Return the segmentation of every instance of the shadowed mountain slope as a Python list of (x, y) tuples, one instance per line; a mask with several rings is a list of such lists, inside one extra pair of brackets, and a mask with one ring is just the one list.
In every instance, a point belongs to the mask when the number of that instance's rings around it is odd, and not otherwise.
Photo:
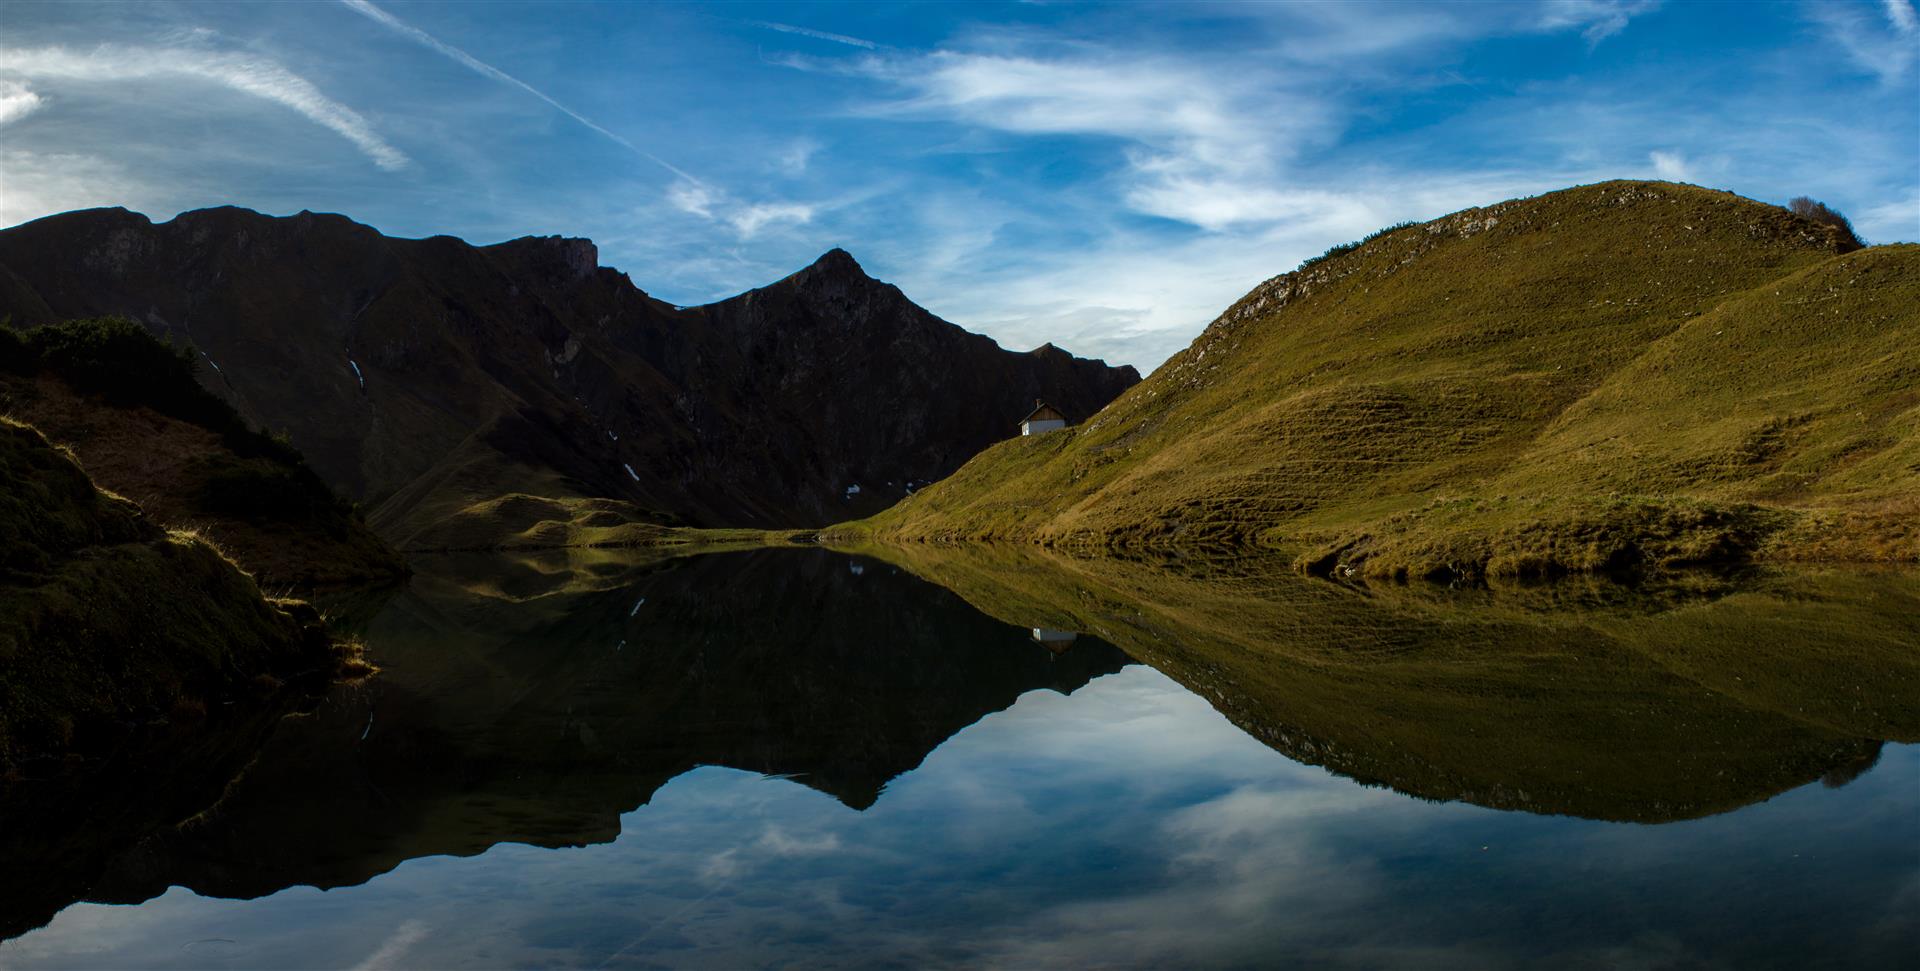
[(162, 336), (192, 342), (208, 359), (203, 381), (261, 427), (284, 432), (335, 489), (364, 503), (376, 528), (399, 545), (470, 506), (510, 494), (619, 500), (639, 517), (697, 525), (811, 527), (880, 510), (918, 484), (944, 477), (982, 447), (1007, 436), (1037, 396), (1083, 418), (1139, 379), (1135, 371), (1071, 357), (1049, 346), (1020, 354), (940, 320), (836, 250), (784, 280), (707, 307), (680, 309), (649, 297), (620, 272), (598, 266), (597, 248), (587, 239), (526, 238), (480, 248), (449, 237), (397, 240), (340, 216), (307, 213), (281, 218), (225, 207), (186, 213), (164, 224), (118, 208), (72, 212), (0, 231), (0, 310), (20, 325), (107, 314), (129, 315)]
[(1611, 182), (1466, 211), (1422, 225), (1396, 227), (1262, 284), (1222, 315), (1189, 347), (1080, 428), (1000, 444), (872, 522), (879, 532), (905, 538), (1009, 537), (1071, 546), (1281, 546), (1303, 551), (1301, 567), (1346, 575), (1527, 575), (1756, 555), (1909, 560), (1920, 552), (1920, 349), (1920, 245), (1850, 250), (1831, 228), (1732, 194), (1664, 183)]
[(133, 500), (157, 523), (190, 530), (216, 545), (264, 586), (329, 584), (393, 579), (406, 571), (402, 559), (375, 536), (350, 505), (338, 499), (290, 446), (248, 426), (231, 407), (196, 383), (197, 359), (122, 318), (68, 321), (22, 333), (0, 325), (0, 412), (25, 421), (73, 452), (96, 485)]

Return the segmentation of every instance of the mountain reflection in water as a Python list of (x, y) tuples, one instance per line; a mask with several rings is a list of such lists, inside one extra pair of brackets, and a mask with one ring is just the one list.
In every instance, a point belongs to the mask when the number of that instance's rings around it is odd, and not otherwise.
[(1900, 574), (1771, 577), (1638, 594), (1596, 588), (1476, 595), (1360, 590), (1264, 574), (917, 548), (856, 560), (817, 550), (725, 554), (652, 563), (611, 555), (437, 559), (364, 625), (382, 674), (284, 722), (214, 810), (114, 853), (86, 897), (139, 907), (72, 906), (45, 928), (0, 946), (0, 965), (437, 965), (1068, 964), (1246, 964), (1288, 959), (1359, 965), (1490, 965), (1559, 960), (1875, 965), (1920, 947), (1920, 751), (1920, 704), (1920, 579)]

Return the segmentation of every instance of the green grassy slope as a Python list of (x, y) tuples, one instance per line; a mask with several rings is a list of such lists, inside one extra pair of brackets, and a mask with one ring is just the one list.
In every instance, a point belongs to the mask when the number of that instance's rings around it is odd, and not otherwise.
[(1828, 230), (1775, 207), (1712, 190), (1662, 183), (1612, 182), (1462, 212), (1424, 225), (1400, 227), (1258, 286), (1151, 376), (1079, 428), (995, 445), (952, 476), (866, 523), (877, 534), (904, 539), (1009, 539), (1072, 547), (1281, 547), (1299, 553), (1298, 566), (1347, 574), (1520, 575), (1754, 555), (1915, 560), (1920, 540), (1901, 524), (1920, 499), (1920, 246), (1890, 246), (1852, 252)]

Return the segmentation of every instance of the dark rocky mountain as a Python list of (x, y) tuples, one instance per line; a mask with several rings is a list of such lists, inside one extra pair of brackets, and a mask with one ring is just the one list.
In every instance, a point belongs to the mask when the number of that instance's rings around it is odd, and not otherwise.
[(514, 493), (623, 500), (642, 518), (711, 526), (813, 527), (877, 511), (1010, 433), (1037, 397), (1082, 420), (1139, 379), (1136, 371), (1074, 357), (1050, 345), (1018, 354), (934, 316), (836, 250), (782, 281), (708, 306), (682, 309), (650, 297), (620, 272), (600, 266), (593, 242), (553, 237), (475, 246), (453, 238), (395, 239), (336, 214), (272, 217), (235, 207), (193, 211), (161, 224), (123, 209), (78, 210), (0, 231), (0, 310), (20, 326), (109, 313), (129, 316), (169, 339), (189, 341), (205, 355), (204, 383), (265, 429), (285, 432), (335, 489), (362, 502), (376, 528), (399, 543), (479, 502)]

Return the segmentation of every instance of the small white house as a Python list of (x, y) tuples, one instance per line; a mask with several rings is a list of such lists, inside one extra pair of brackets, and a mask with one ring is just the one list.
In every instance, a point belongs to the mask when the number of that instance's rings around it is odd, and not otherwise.
[(1065, 428), (1067, 423), (1064, 415), (1041, 400), (1036, 399), (1034, 410), (1022, 419), (1019, 424), (1023, 436), (1035, 435), (1054, 430)]

